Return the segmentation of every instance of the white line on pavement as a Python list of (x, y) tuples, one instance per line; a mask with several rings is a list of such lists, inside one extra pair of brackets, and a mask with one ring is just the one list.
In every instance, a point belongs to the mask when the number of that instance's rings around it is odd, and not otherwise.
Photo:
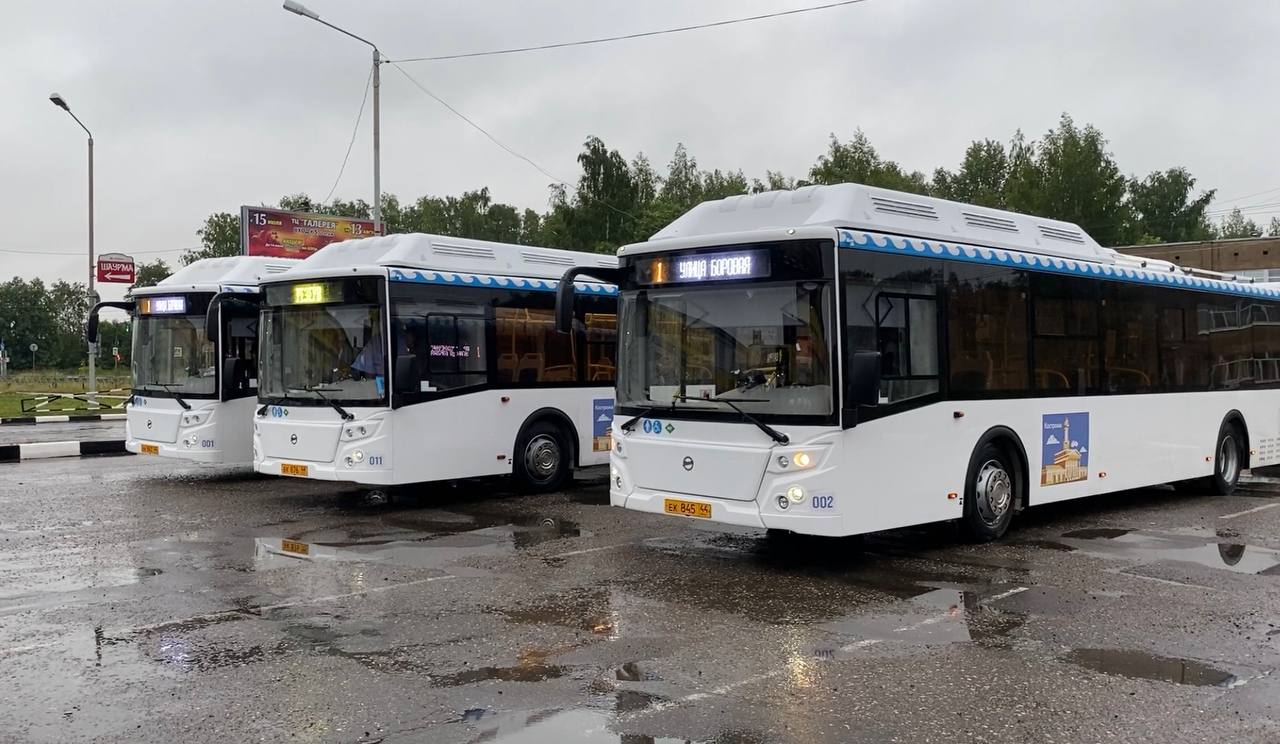
[(1280, 502), (1275, 502), (1256, 507), (1250, 509), (1235, 513), (1220, 516), (1219, 519), (1230, 519), (1280, 506)]

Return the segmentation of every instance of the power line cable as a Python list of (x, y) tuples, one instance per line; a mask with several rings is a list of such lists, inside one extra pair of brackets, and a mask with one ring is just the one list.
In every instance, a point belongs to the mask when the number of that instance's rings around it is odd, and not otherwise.
[(840, 2), (757, 15), (651, 31), (573, 41), (532, 46), (443, 55), (398, 59), (390, 62), (419, 62), (452, 60), (468, 58), (505, 55), (570, 47), (590, 45), (650, 37), (745, 23), (819, 11), (858, 4), (867, 0), (841, 0)]
[(335, 192), (343, 175), (354, 145), (362, 119), (372, 82), (373, 68), (371, 67), (370, 73), (367, 79), (361, 103), (358, 112), (351, 137), (339, 170), (332, 187), (321, 203), (326, 205)]
[(1214, 198), (1214, 202), (1238, 202), (1250, 198), (1266, 194), (1270, 194), (1274, 192), (1280, 191), (1280, 187), (1273, 188), (1258, 192), (1228, 199)]
[(398, 63), (390, 62), (411, 84), (428, 96), (483, 135), (496, 145), (511, 155), (527, 163), (535, 169), (558, 184), (565, 184), (564, 180), (552, 174), (530, 158), (516, 151), (498, 139), (490, 132), (426, 87), (407, 72)]

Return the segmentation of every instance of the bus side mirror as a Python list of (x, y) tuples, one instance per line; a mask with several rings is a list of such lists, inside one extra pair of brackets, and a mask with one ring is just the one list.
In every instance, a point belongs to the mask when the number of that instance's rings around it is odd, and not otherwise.
[(221, 383), (223, 391), (223, 399), (228, 400), (236, 397), (243, 387), (247, 387), (244, 360), (232, 357), (223, 360), (221, 372), (222, 376)]
[(414, 393), (420, 391), (420, 372), (417, 361), (416, 356), (411, 354), (397, 355), (394, 368), (393, 389), (395, 393)]
[(851, 355), (845, 375), (845, 408), (852, 408), (859, 406), (874, 406), (879, 404), (881, 375), (881, 353), (874, 351), (856, 351)]

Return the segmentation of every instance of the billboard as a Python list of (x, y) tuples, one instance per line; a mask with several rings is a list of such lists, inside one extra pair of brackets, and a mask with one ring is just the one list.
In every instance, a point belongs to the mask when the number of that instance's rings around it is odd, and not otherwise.
[(372, 220), (367, 220), (256, 207), (242, 206), (241, 211), (241, 235), (242, 251), (245, 255), (293, 258), (304, 258), (330, 243), (355, 238), (367, 237), (377, 234)]

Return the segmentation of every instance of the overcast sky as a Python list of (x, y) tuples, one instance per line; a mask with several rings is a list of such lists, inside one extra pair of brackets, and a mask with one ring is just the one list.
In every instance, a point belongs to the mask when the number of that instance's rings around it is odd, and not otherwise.
[[(581, 143), (592, 133), (630, 157), (642, 149), (661, 170), (679, 141), (706, 167), (804, 175), (833, 132), (845, 139), (861, 126), (882, 154), (912, 169), (954, 168), (971, 139), (1043, 133), (1065, 112), (1104, 131), (1123, 170), (1134, 175), (1183, 164), (1207, 187), (1243, 206), (1280, 202), (1276, 41), (1280, 36), (1280, 3), (1264, 0), (1212, 3), (1196, 0), (867, 0), (861, 4), (760, 22), (610, 44), (501, 57), (405, 65), (413, 76), (510, 145), (561, 178), (574, 179)], [(5, 1), (0, 60), (0, 277), (86, 278), (86, 159), (84, 133), (46, 98), (59, 91), (96, 135), (97, 250), (175, 261), (207, 214), (303, 191), (320, 199), (330, 190), (347, 146), (370, 68), (370, 51), (356, 41), (281, 9), (278, 0)], [(306, 0), (323, 18), (377, 42), (390, 58), (453, 53), (642, 31), (820, 4), (823, 0), (368, 0)], [(495, 199), (542, 210), (549, 178), (501, 150), (384, 65), (382, 95), (383, 189), (407, 199), (489, 186)], [(371, 132), (368, 110), (337, 196), (372, 199)], [(1278, 209), (1250, 215), (1264, 224)]]

